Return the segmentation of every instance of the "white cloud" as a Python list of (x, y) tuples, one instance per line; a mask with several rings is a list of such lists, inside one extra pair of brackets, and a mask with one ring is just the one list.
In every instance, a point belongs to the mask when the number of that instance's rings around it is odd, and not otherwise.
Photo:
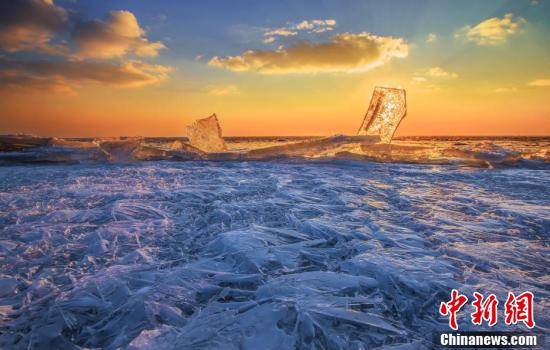
[(272, 29), (267, 30), (264, 34), (264, 43), (272, 43), (276, 41), (277, 37), (289, 37), (298, 35), (300, 31), (306, 31), (309, 33), (314, 33), (318, 34), (334, 30), (334, 26), (336, 25), (336, 21), (333, 19), (327, 19), (323, 20), (315, 19), (313, 20), (303, 20), (302, 22), (295, 24), (289, 24), (288, 26)]
[(145, 31), (140, 27), (134, 14), (128, 11), (110, 11), (105, 20), (96, 20), (84, 22), (77, 24), (72, 34), (72, 36), (79, 48), (76, 57), (105, 58), (120, 57), (130, 53), (140, 56), (157, 56), (159, 51), (165, 48), (164, 44), (160, 42), (150, 42), (145, 36)]
[(429, 91), (433, 91), (440, 90), (440, 85), (445, 81), (446, 81), (458, 78), (458, 74), (453, 72), (449, 72), (438, 66), (415, 72), (412, 78), (412, 82), (417, 85), (423, 90)]
[(271, 43), (275, 41), (277, 36), (285, 37), (294, 36), (298, 34), (298, 32), (297, 31), (293, 31), (285, 28), (278, 28), (276, 29), (270, 30), (264, 33), (264, 43)]
[(239, 88), (235, 85), (224, 85), (220, 86), (211, 86), (207, 88), (207, 92), (210, 94), (218, 96), (222, 96), (233, 95), (239, 94), (240, 92)]
[(318, 28), (314, 28), (310, 33), (323, 33), (328, 31), (332, 31), (335, 29), (332, 27), (322, 27)]
[[(84, 85), (93, 84), (128, 88), (155, 84), (166, 79), (171, 68), (166, 66), (151, 64), (128, 58), (128, 54), (139, 56), (156, 56), (160, 50), (166, 47), (160, 42), (150, 42), (133, 13), (126, 11), (111, 11), (104, 20), (94, 20), (75, 23), (71, 23), (68, 11), (54, 4), (54, 0), (10, 0), (0, 2), (0, 87), (3, 91), (40, 90), (70, 94), (74, 94), (76, 89)], [(33, 55), (28, 57), (11, 54), (18, 51), (32, 51)], [(43, 56), (44, 54), (59, 56), (55, 58)], [(73, 45), (77, 47), (76, 51), (69, 50)], [(64, 38), (74, 40), (68, 42)]]
[(517, 91), (517, 88), (513, 87), (501, 87), (493, 90), (494, 93), (508, 93)]
[(440, 67), (433, 67), (426, 70), (425, 74), (430, 77), (441, 78), (451, 78), (453, 79), (458, 77), (458, 74), (451, 72), (446, 71)]
[(2, 0), (0, 3), (0, 49), (8, 52), (27, 51), (39, 51), (44, 53), (55, 54), (61, 53), (66, 49), (61, 45), (52, 45), (50, 41), (56, 33), (64, 29), (67, 23), (67, 13), (63, 8), (56, 6), (52, 0)]
[(280, 28), (272, 30), (271, 30), (265, 33), (264, 35), (267, 36), (294, 36), (298, 34), (296, 31), (292, 31), (284, 28)]
[(55, 61), (40, 60), (22, 62), (2, 61), (0, 68), (0, 84), (4, 88), (19, 90), (42, 90), (59, 93), (74, 94), (76, 88), (83, 84), (92, 83), (122, 88), (139, 87), (159, 83), (166, 78), (171, 69), (161, 65), (155, 65), (137, 61), (131, 61), (120, 63), (76, 61)]
[(311, 73), (334, 72), (346, 72), (350, 73), (367, 71), (384, 64), (394, 58), (405, 58), (408, 54), (409, 46), (403, 38), (383, 37), (364, 32), (365, 33), (345, 33), (334, 35), (328, 42), (318, 43), (312, 43), (305, 41), (297, 43), (288, 47), (280, 47), (276, 50), (248, 50), (237, 56), (214, 57), (209, 61), (209, 65), (238, 72), (247, 71), (253, 71), (265, 74)]
[(550, 79), (537, 79), (528, 83), (529, 86), (540, 87), (550, 87)]
[(432, 43), (436, 41), (437, 41), (437, 34), (433, 33), (429, 33), (426, 39), (427, 44), (428, 43)]
[(504, 43), (508, 37), (518, 32), (527, 21), (521, 17), (516, 17), (511, 13), (507, 13), (503, 18), (495, 17), (487, 19), (474, 26), (467, 25), (459, 30), (455, 35), (456, 38), (462, 37), (479, 45), (498, 45)]
[(274, 37), (267, 37), (262, 41), (265, 43), (272, 43), (276, 41), (276, 38)]
[(425, 82), (429, 80), (455, 79), (458, 78), (458, 74), (453, 72), (449, 72), (438, 66), (436, 66), (419, 71), (415, 72), (413, 77), (413, 81), (420, 82)]
[(305, 20), (301, 22), (294, 26), (295, 29), (302, 30), (312, 30), (316, 28), (323, 27), (335, 26), (336, 25), (336, 21), (332, 19), (321, 20), (315, 19), (317, 20)]

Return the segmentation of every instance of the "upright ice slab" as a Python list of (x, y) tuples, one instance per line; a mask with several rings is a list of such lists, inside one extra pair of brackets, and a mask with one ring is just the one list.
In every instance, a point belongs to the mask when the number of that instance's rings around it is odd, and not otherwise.
[(406, 116), (406, 94), (404, 89), (384, 87), (375, 87), (368, 110), (358, 132), (358, 135), (379, 135), (382, 143), (390, 143), (395, 132), (401, 121)]
[(214, 114), (206, 118), (199, 119), (187, 127), (187, 135), (189, 139), (189, 143), (193, 146), (205, 152), (221, 152), (227, 150), (226, 145), (222, 137), (222, 132), (216, 114)]

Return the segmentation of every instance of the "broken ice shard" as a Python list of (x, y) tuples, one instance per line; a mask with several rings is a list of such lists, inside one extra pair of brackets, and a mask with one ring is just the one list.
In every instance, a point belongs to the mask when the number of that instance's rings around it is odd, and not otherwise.
[(142, 138), (138, 137), (134, 138), (130, 138), (110, 139), (102, 140), (98, 141), (99, 147), (107, 156), (110, 162), (120, 162), (131, 161), (133, 157), (132, 155), (142, 142)]
[(43, 138), (31, 135), (17, 134), (19, 135), (0, 135), (0, 152), (19, 151), (27, 150), (28, 149), (47, 146), (51, 139), (49, 138)]
[(214, 114), (206, 118), (199, 119), (187, 127), (187, 135), (189, 139), (189, 143), (193, 146), (205, 152), (221, 152), (226, 150), (227, 148), (222, 137), (222, 132), (216, 114)]
[(384, 87), (375, 87), (368, 110), (358, 132), (358, 135), (379, 135), (382, 143), (390, 143), (395, 132), (401, 121), (406, 116), (406, 94), (404, 89)]

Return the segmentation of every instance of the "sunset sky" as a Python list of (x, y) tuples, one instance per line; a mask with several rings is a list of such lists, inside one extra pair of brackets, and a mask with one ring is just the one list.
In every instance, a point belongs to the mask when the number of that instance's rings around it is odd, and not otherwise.
[(376, 85), (401, 86), (407, 90), (408, 113), (396, 135), (550, 135), (550, 0), (457, 1), (382, 1), (320, 0), (234, 1), (56, 0), (5, 0), (0, 2), (0, 133), (28, 133), (47, 136), (184, 136), (186, 125), (195, 119), (217, 113), (226, 136), (265, 135), (326, 135), (338, 133), (352, 134), (357, 131)]

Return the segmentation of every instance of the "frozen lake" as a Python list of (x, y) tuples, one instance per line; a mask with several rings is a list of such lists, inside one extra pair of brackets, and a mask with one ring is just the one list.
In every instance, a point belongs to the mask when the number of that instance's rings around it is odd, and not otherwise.
[[(440, 301), (448, 301), (452, 287), (464, 293), (494, 293), (504, 302), (508, 291), (532, 291), (535, 295), (535, 319), (540, 330), (549, 330), (548, 299), (549, 290), (550, 168), (536, 170), (513, 168), (488, 169), (422, 164), (411, 165), (344, 161), (192, 162), (154, 162), (127, 164), (31, 165), (0, 167), (0, 349), (76, 348), (185, 349), (361, 349), (365, 348), (410, 349), (430, 348), (434, 330), (447, 329), (447, 321), (436, 314)], [(481, 330), (469, 323), (469, 312), (464, 312), (459, 322), (461, 329)], [(501, 321), (496, 328), (509, 329)]]

